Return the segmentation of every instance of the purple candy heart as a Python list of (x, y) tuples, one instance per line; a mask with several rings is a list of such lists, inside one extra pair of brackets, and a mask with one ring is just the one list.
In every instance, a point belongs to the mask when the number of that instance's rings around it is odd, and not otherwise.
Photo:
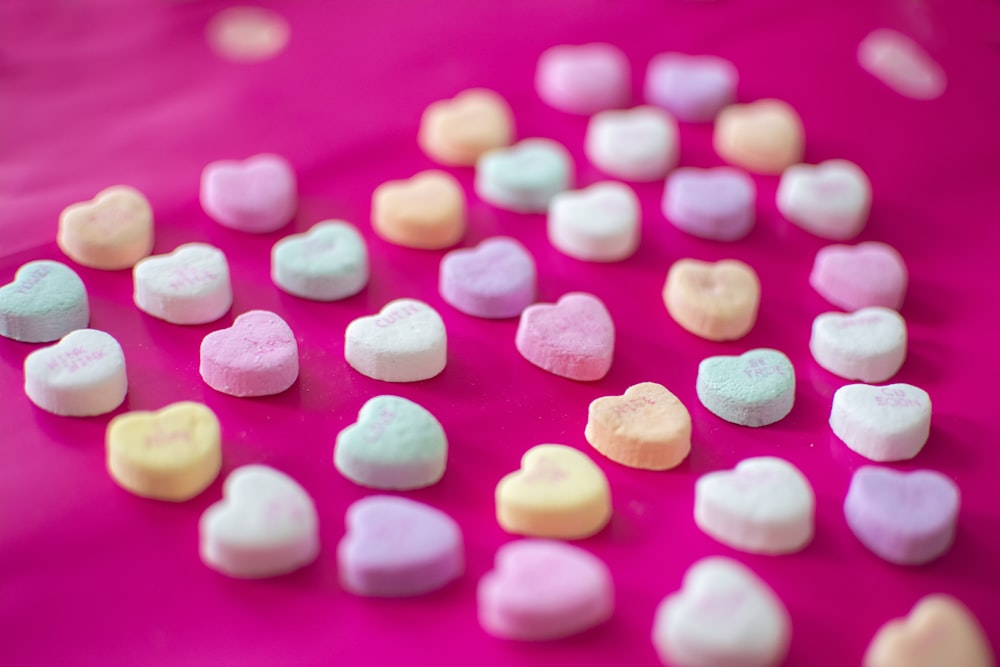
[(351, 504), (346, 513), (347, 533), (339, 544), (337, 553), (341, 582), (346, 589), (358, 595), (377, 597), (401, 597), (418, 595), (434, 591), (460, 576), (464, 570), (463, 542), (460, 528), (456, 522), (440, 510), (406, 498), (391, 496), (370, 496)]
[(844, 504), (845, 517), (852, 531), (869, 549), (886, 560), (899, 564), (914, 565), (928, 562), (946, 552), (952, 543), (960, 504), (960, 491), (956, 484), (940, 473), (924, 470), (906, 473), (875, 466), (864, 466), (854, 473)]
[(738, 76), (735, 66), (727, 60), (713, 56), (692, 56), (676, 53), (664, 53), (653, 57), (648, 68), (645, 84), (645, 97), (647, 102), (665, 108), (682, 121), (693, 122), (708, 122), (714, 119), (720, 110), (735, 101)]
[(663, 202), (663, 211), (668, 220), (678, 228), (698, 237), (723, 241), (734, 241), (746, 236), (754, 226), (755, 214), (756, 186), (752, 178), (743, 171), (730, 167), (703, 169), (689, 167), (675, 170), (667, 179)]
[(506, 237), (494, 237), (483, 241), (476, 248), (455, 250), (447, 254), (441, 261), (439, 287), (442, 298), (455, 308), (467, 314), (484, 318), (504, 318), (517, 316), (536, 299), (536, 272), (534, 260), (524, 246), (514, 239)]

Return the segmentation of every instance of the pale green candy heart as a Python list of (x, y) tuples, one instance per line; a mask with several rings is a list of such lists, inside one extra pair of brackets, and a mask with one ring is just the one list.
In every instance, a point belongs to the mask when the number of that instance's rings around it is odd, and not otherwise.
[(558, 193), (572, 187), (573, 173), (571, 157), (563, 146), (549, 139), (526, 139), (511, 147), (491, 150), (481, 156), (476, 166), (475, 188), (478, 195), (486, 201), (497, 206), (520, 212), (545, 212), (552, 198)]
[(278, 287), (291, 294), (312, 300), (331, 301), (345, 298), (356, 294), (368, 283), (369, 271), (367, 250), (364, 240), (353, 226), (341, 221), (325, 221), (316, 224), (306, 233), (287, 237), (277, 242), (272, 249), (271, 266), (272, 279)]
[(334, 465), (344, 476), (362, 486), (391, 490), (406, 490), (429, 486), (439, 481), (445, 472), (447, 456), (447, 441), (442, 426), (432, 414), (418, 404), (398, 396), (382, 395), (369, 400), (360, 410), (357, 422), (342, 430), (337, 436), (334, 453)]
[(16, 340), (27, 342), (50, 342), (61, 338), (72, 331), (87, 327), (89, 320), (89, 305), (85, 287), (79, 276), (68, 266), (54, 261), (40, 260), (26, 263), (18, 269), (13, 282), (0, 288), (0, 335)]
[(790, 412), (794, 404), (795, 386), (794, 369), (788, 357), (780, 351), (760, 347), (738, 356), (717, 356), (704, 359), (699, 365), (696, 389), (700, 401), (708, 410), (729, 422), (752, 427), (764, 426), (779, 421)]

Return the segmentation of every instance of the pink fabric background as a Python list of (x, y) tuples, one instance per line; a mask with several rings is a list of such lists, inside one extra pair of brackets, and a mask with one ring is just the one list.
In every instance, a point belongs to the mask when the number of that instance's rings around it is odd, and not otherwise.
[[(996, 481), (1000, 460), (996, 422), (998, 245), (997, 203), (1000, 100), (1000, 5), (986, 0), (827, 0), (814, 2), (638, 0), (558, 2), (554, 0), (272, 3), (292, 26), (288, 49), (274, 60), (245, 65), (222, 61), (205, 46), (203, 26), (226, 2), (5, 0), (0, 6), (0, 284), (32, 258), (65, 259), (53, 242), (59, 210), (115, 183), (143, 189), (156, 209), (158, 254), (198, 239), (226, 250), (237, 293), (231, 313), (213, 325), (181, 328), (151, 319), (131, 305), (131, 273), (77, 269), (91, 291), (92, 326), (112, 332), (125, 348), (131, 389), (122, 410), (152, 409), (180, 399), (204, 400), (223, 420), (225, 473), (242, 464), (262, 461), (295, 476), (314, 496), (321, 516), (322, 554), (316, 563), (291, 576), (262, 581), (232, 581), (202, 566), (197, 556), (197, 519), (220, 496), (221, 479), (197, 499), (177, 505), (134, 498), (115, 485), (104, 470), (103, 432), (109, 418), (61, 419), (34, 408), (23, 394), (22, 359), (36, 347), (0, 338), (0, 665), (327, 665), (331, 664), (656, 665), (649, 636), (654, 608), (696, 559), (717, 553), (740, 559), (764, 577), (787, 604), (795, 624), (789, 666), (831, 667), (856, 664), (876, 629), (929, 592), (948, 592), (966, 601), (1000, 648), (1000, 510)], [(659, 210), (662, 183), (636, 186), (644, 207), (644, 243), (632, 260), (603, 267), (560, 256), (546, 241), (543, 218), (496, 211), (473, 197), (471, 169), (453, 170), (470, 193), (468, 246), (497, 233), (514, 235), (529, 245), (538, 262), (541, 301), (576, 289), (604, 298), (619, 327), (615, 364), (605, 380), (585, 385), (549, 375), (520, 359), (512, 344), (517, 321), (481, 322), (444, 305), (435, 289), (441, 253), (394, 248), (371, 235), (369, 197), (376, 184), (433, 166), (414, 143), (419, 116), (426, 104), (472, 86), (491, 86), (512, 101), (520, 137), (549, 136), (564, 142), (576, 158), (580, 185), (601, 179), (581, 153), (586, 120), (547, 109), (532, 90), (534, 61), (546, 46), (596, 40), (615, 42), (631, 57), (637, 92), (649, 58), (664, 50), (720, 54), (739, 66), (741, 99), (784, 97), (801, 112), (808, 135), (807, 162), (837, 157), (854, 160), (869, 172), (876, 193), (871, 222), (859, 239), (891, 242), (908, 260), (913, 284), (903, 311), (911, 330), (910, 357), (896, 379), (926, 387), (935, 402), (931, 440), (916, 461), (895, 467), (939, 469), (959, 483), (964, 496), (956, 543), (943, 559), (918, 569), (893, 566), (868, 553), (847, 529), (840, 509), (852, 472), (865, 462), (833, 438), (826, 423), (831, 395), (842, 382), (815, 365), (807, 349), (811, 318), (830, 308), (805, 282), (815, 253), (824, 243), (783, 221), (772, 205), (777, 178), (760, 177), (758, 228), (737, 245), (697, 241), (666, 224)], [(528, 447), (545, 442), (562, 442), (590, 452), (611, 480), (616, 514), (606, 531), (581, 543), (612, 566), (619, 608), (611, 623), (575, 639), (528, 645), (492, 640), (476, 624), (475, 587), (500, 544), (510, 540), (493, 519), (493, 487)], [(451, 440), (450, 468), (440, 485), (407, 495), (442, 508), (461, 522), (467, 542), (468, 573), (460, 582), (424, 599), (360, 600), (339, 589), (334, 555), (347, 505), (368, 493), (337, 475), (331, 460), (334, 437), (367, 399), (383, 392), (412, 398), (438, 415)], [(700, 533), (691, 520), (696, 476), (762, 453), (786, 457), (813, 481), (818, 503), (815, 541), (801, 554), (773, 558), (738, 554)], [(666, 385), (688, 405), (694, 421), (694, 450), (675, 472), (653, 473), (624, 469), (592, 452), (582, 436), (588, 401), (649, 379)], [(281, 396), (248, 401), (221, 395), (203, 385), (197, 373), (199, 340), (251, 307), (276, 310), (297, 332), (302, 356), (301, 380)], [(413, 385), (388, 385), (359, 376), (342, 359), (346, 323), (402, 296), (422, 298), (439, 309), (449, 329), (449, 366), (439, 378)], [(758, 325), (745, 339), (728, 345), (701, 341), (673, 324), (660, 302), (661, 283), (672, 260), (742, 258), (759, 271), (764, 295)], [(200, 169), (209, 161), (275, 151), (291, 159), (300, 177), (301, 209), (292, 226), (272, 235), (250, 236), (223, 229), (204, 216), (196, 201)], [(282, 294), (268, 280), (269, 248), (279, 237), (333, 216), (354, 222), (370, 242), (373, 276), (365, 292), (342, 303), (316, 304)], [(697, 364), (703, 358), (758, 346), (782, 348), (795, 362), (799, 386), (795, 411), (778, 425), (754, 431), (723, 423), (698, 405), (694, 389)], [(878, 26), (898, 29), (920, 41), (948, 72), (949, 90), (937, 101), (917, 102), (900, 97), (855, 65), (856, 44)], [(717, 165), (707, 125), (682, 127), (682, 164)]]

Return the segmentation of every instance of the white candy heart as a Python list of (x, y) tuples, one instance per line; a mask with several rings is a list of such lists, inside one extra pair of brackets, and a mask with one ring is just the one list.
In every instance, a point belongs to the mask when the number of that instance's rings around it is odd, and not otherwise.
[(345, 333), (345, 358), (351, 366), (366, 376), (389, 382), (413, 382), (431, 378), (443, 371), (447, 361), (447, 336), (444, 323), (439, 314), (427, 304), (413, 299), (398, 299), (387, 304), (377, 315), (356, 319), (349, 324)]
[(319, 301), (333, 301), (349, 297), (359, 292), (367, 284), (369, 277), (368, 255), (365, 242), (354, 227), (343, 221), (331, 220), (317, 223), (304, 234), (292, 235), (277, 242), (272, 248), (271, 261), (271, 274), (273, 282), (281, 289), (296, 296)]
[(931, 419), (931, 400), (926, 391), (908, 384), (899, 383), (885, 386), (873, 386), (862, 384), (845, 385), (834, 394), (829, 422), (833, 431), (851, 450), (871, 460), (881, 462), (908, 460), (917, 455), (928, 439)]
[(849, 239), (859, 234), (867, 222), (871, 205), (872, 193), (870, 181), (864, 171), (855, 164), (846, 160), (829, 160), (817, 165), (800, 164), (791, 166), (782, 173), (776, 197), (778, 209), (787, 219), (806, 230), (820, 237), (837, 240)]
[(134, 285), (134, 300), (138, 308), (152, 316), (176, 324), (201, 324), (217, 320), (228, 311), (232, 304), (233, 297), (228, 264), (222, 251), (210, 245), (199, 243), (188, 243), (178, 247), (171, 254), (152, 256), (142, 260), (136, 264), (133, 271)]
[(247, 578), (268, 577), (293, 571), (313, 561), (319, 553), (318, 518), (313, 501), (302, 487), (287, 475), (265, 465), (246, 465), (232, 472), (224, 483), (222, 500), (209, 507), (202, 516), (199, 524), (201, 556), (206, 565), (234, 577)]
[(558, 193), (571, 187), (573, 182), (573, 169), (572, 158), (562, 145), (549, 139), (536, 138), (523, 140), (511, 147), (494, 149), (482, 154), (476, 164), (475, 192), (483, 200), (498, 207), (524, 213), (545, 212), (552, 198)]
[(942, 67), (920, 46), (906, 35), (890, 29), (878, 29), (866, 36), (858, 46), (857, 56), (860, 66), (901, 95), (915, 99), (924, 100), (935, 99), (943, 94), (947, 86), (947, 76)]
[(588, 126), (585, 142), (585, 151), (588, 158), (596, 167), (609, 174), (626, 180), (641, 181), (652, 181), (664, 178), (669, 170), (677, 165), (679, 150), (677, 122), (667, 112), (652, 106), (643, 106), (623, 111), (604, 111), (592, 117)]
[(881, 307), (868, 307), (847, 314), (830, 312), (819, 315), (814, 321), (809, 346), (814, 359), (821, 367), (843, 378), (871, 383), (886, 381), (898, 372), (905, 360), (907, 344), (907, 329), (905, 321), (896, 311)]
[(704, 475), (696, 481), (694, 521), (702, 531), (721, 542), (736, 549), (752, 553), (777, 554), (794, 552), (803, 548), (811, 541), (813, 533), (815, 498), (810, 484), (798, 469), (783, 459), (772, 457), (758, 457), (742, 460), (732, 471), (719, 471)]
[(663, 664), (677, 667), (773, 667), (783, 663), (790, 645), (791, 623), (787, 610), (768, 585), (740, 563), (723, 557), (709, 557), (696, 562), (686, 573), (681, 590), (665, 598), (657, 608), (653, 629), (653, 642)]
[(555, 247), (567, 255), (587, 261), (613, 262), (622, 260), (632, 255), (639, 244), (640, 232), (640, 209), (638, 200), (633, 190), (625, 184), (614, 182), (601, 182), (582, 190), (565, 192), (556, 195), (549, 208), (548, 223), (548, 238)]

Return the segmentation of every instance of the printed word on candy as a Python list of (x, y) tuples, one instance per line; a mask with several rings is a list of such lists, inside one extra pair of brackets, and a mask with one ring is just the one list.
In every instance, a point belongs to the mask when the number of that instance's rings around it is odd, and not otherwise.
[(720, 167), (708, 169), (685, 167), (673, 171), (667, 179), (662, 206), (664, 215), (674, 226), (697, 237), (721, 241), (736, 241), (748, 235), (755, 223), (756, 186), (751, 177), (743, 171), (729, 167)]
[(475, 192), (482, 200), (499, 208), (521, 213), (542, 213), (548, 210), (551, 201), (555, 195), (573, 186), (574, 170), (571, 156), (561, 144), (546, 138), (534, 138), (523, 140), (509, 148), (497, 148), (482, 154), (476, 164)]
[(821, 367), (842, 378), (870, 383), (886, 381), (897, 373), (905, 360), (907, 348), (907, 328), (904, 319), (895, 311), (879, 307), (869, 307), (847, 314), (833, 312), (821, 314), (814, 320), (809, 345), (813, 358)]
[(578, 634), (607, 621), (614, 612), (614, 585), (609, 568), (594, 555), (580, 548), (561, 542), (545, 540), (528, 539), (507, 543), (499, 548), (495, 556), (496, 568), (482, 576), (477, 589), (479, 623), (488, 634), (505, 639), (530, 641), (553, 640)]
[(432, 414), (418, 404), (397, 396), (383, 395), (371, 399), (364, 404), (359, 412), (357, 422), (342, 430), (337, 436), (334, 452), (334, 465), (345, 477), (362, 486), (390, 490), (407, 490), (425, 487), (437, 483), (444, 474), (447, 462), (447, 440), (442, 426)]
[(595, 296), (584, 293), (565, 294), (556, 304), (535, 304), (526, 308), (522, 314), (515, 337), (515, 344), (521, 355), (531, 363), (553, 374), (579, 381), (593, 381), (602, 379), (610, 369), (614, 351), (615, 327), (610, 315), (603, 303)]
[(706, 55), (695, 56), (678, 53), (663, 53), (653, 57), (647, 69), (644, 92), (646, 102), (666, 109), (682, 122), (711, 122), (723, 108), (735, 102), (738, 82), (738, 72), (733, 64), (719, 57)]
[(228, 263), (222, 251), (210, 245), (199, 243), (189, 243), (177, 247), (172, 253), (149, 257), (137, 263), (133, 270), (134, 292), (134, 302), (140, 310), (152, 316), (174, 324), (193, 325), (215, 321), (224, 315), (232, 305), (233, 297)]
[(773, 99), (767, 99), (745, 104), (734, 104), (723, 109), (716, 118), (713, 139), (714, 148), (720, 157), (726, 161), (756, 173), (776, 174), (802, 161), (805, 140), (802, 122), (795, 110), (784, 101)]
[(630, 467), (651, 470), (666, 470), (677, 466), (686, 458), (691, 448), (691, 417), (681, 401), (664, 387), (651, 381), (630, 386), (622, 396), (607, 396), (596, 399), (589, 406), (585, 437), (592, 446), (613, 461)]
[(537, 537), (564, 539), (581, 539), (597, 533), (609, 522), (612, 511), (609, 485), (604, 473), (586, 455), (571, 447), (555, 444), (543, 444), (530, 449), (522, 456), (520, 469), (502, 478), (496, 488), (496, 510), (499, 524), (507, 532)]
[(59, 339), (74, 330), (85, 328), (89, 322), (89, 304), (86, 289), (81, 279), (72, 269), (58, 262), (46, 260), (40, 260), (26, 263), (18, 269), (12, 282), (0, 288), (0, 335), (15, 340), (32, 343), (51, 342)]
[(433, 378), (443, 371), (447, 362), (447, 337), (444, 323), (439, 314), (427, 304), (413, 299), (398, 299), (387, 304), (377, 315), (356, 319), (349, 324), (345, 333), (345, 359), (356, 371), (374, 379), (390, 382), (414, 382)]
[(931, 400), (926, 391), (911, 385), (898, 383), (885, 386), (873, 386), (862, 384), (845, 385), (834, 393), (829, 421), (833, 433), (855, 452), (873, 461), (882, 462), (909, 460), (916, 456), (928, 440), (931, 420)]
[(815, 499), (811, 485), (799, 470), (785, 460), (774, 457), (757, 457), (743, 460), (733, 470), (708, 473), (697, 480), (695, 492), (695, 522), (701, 530), (726, 545), (749, 553), (772, 554), (792, 553), (802, 549), (811, 541), (813, 534)]
[(240, 578), (259, 578), (275, 576), (294, 571), (314, 561), (319, 553), (318, 516), (312, 499), (300, 485), (284, 473), (264, 465), (248, 465), (235, 469), (223, 484), (223, 499), (209, 507), (202, 515), (199, 525), (201, 559), (209, 567), (230, 576)]
[(713, 264), (692, 259), (681, 259), (673, 264), (668, 273), (663, 292), (663, 299), (668, 313), (683, 329), (708, 340), (719, 341), (736, 340), (747, 334), (756, 322), (761, 290), (758, 277), (751, 267), (737, 260), (724, 260)]
[(129, 268), (152, 251), (154, 242), (153, 213), (149, 202), (141, 192), (128, 186), (115, 186), (99, 192), (93, 200), (68, 206), (60, 215), (57, 242), (61, 250), (69, 257), (81, 265), (104, 270), (115, 270)]
[(549, 208), (547, 223), (548, 238), (554, 247), (567, 255), (584, 261), (607, 262), (617, 262), (630, 257), (638, 247), (640, 239), (640, 205), (634, 191), (625, 184), (609, 181), (595, 184), (582, 190), (562, 192), (554, 197)]
[(57, 415), (81, 417), (105, 414), (117, 408), (124, 401), (128, 387), (124, 354), (117, 340), (105, 332), (92, 329), (79, 329), (68, 334), (55, 345), (32, 352), (24, 360), (25, 391), (29, 399), (40, 408)]
[(663, 664), (669, 667), (776, 667), (785, 663), (791, 639), (791, 619), (782, 602), (768, 585), (742, 564), (724, 557), (708, 557), (692, 565), (685, 574), (681, 590), (665, 598), (656, 611), (652, 637), (654, 646)]
[(604, 110), (619, 108), (627, 105), (631, 98), (631, 73), (628, 58), (618, 47), (604, 43), (592, 43), (581, 45), (563, 45), (552, 47), (541, 54), (536, 70), (535, 87), (541, 99), (554, 108), (570, 113), (588, 115)]
[(677, 163), (679, 155), (679, 140), (676, 122), (668, 113), (656, 107), (643, 106), (628, 110), (604, 111), (593, 116), (588, 125), (584, 148), (589, 161), (600, 170), (612, 176), (631, 181), (648, 182), (662, 179)]
[(487, 89), (470, 89), (460, 93), (452, 99), (438, 101), (429, 105), (422, 115), (418, 137), (418, 144), (428, 156), (440, 163), (453, 166), (474, 166), (479, 157), (488, 150), (505, 147), (512, 143), (515, 133), (513, 113), (503, 96)]
[(506, 318), (519, 316), (524, 309), (536, 300), (536, 266), (533, 257), (523, 245), (513, 238), (500, 236), (487, 239), (474, 248), (453, 250), (443, 257), (440, 265), (439, 290), (442, 297), (449, 305), (466, 314), (483, 318)]
[(207, 406), (193, 402), (177, 402), (157, 411), (136, 411), (117, 416), (109, 423), (106, 434), (107, 468), (112, 478), (125, 489), (141, 497), (180, 502), (197, 496), (215, 480), (222, 466), (220, 424), (214, 413)]
[(832, 245), (823, 248), (817, 253), (809, 279), (809, 284), (824, 298), (835, 306), (850, 311), (876, 306), (899, 310), (904, 301), (908, 280), (908, 271), (903, 259), (897, 251), (887, 244), (876, 242), (865, 242), (856, 246)]
[(861, 232), (868, 220), (872, 197), (871, 186), (867, 176), (862, 169), (853, 163), (845, 160), (830, 160), (817, 165), (797, 164), (786, 169), (782, 174), (776, 196), (778, 209), (787, 219), (802, 228), (820, 237), (836, 240), (844, 240), (852, 238)]
[(341, 582), (345, 589), (357, 595), (371, 597), (405, 597), (425, 594), (441, 588), (462, 575), (464, 571), (464, 551), (461, 531), (457, 523), (443, 512), (423, 503), (400, 497), (375, 495), (355, 502), (346, 510), (347, 533), (338, 545), (337, 558)]
[(276, 231), (290, 222), (294, 216), (298, 205), (296, 177), (292, 165), (281, 156), (270, 154), (260, 154), (243, 161), (219, 161), (211, 163), (204, 168), (201, 179), (200, 199), (202, 207), (208, 216), (223, 226), (242, 231), (254, 233), (264, 233)]
[(369, 266), (367, 249), (363, 239), (354, 227), (342, 221), (332, 220), (318, 223), (303, 234), (291, 235), (279, 241), (273, 246), (271, 256), (271, 280), (281, 289), (289, 294), (316, 301), (335, 301), (355, 295), (365, 287), (369, 278)]
[(407, 180), (389, 181), (378, 186), (372, 196), (372, 225), (375, 233), (385, 240), (402, 246), (420, 249), (442, 249), (456, 244), (464, 236), (466, 229), (466, 205), (464, 192), (456, 179), (446, 172), (434, 170), (421, 172)]
[(208, 334), (201, 343), (199, 372), (206, 383), (219, 392), (240, 397), (265, 396), (279, 393), (289, 388), (297, 379), (299, 371), (298, 346), (293, 332), (281, 317), (269, 311), (255, 310), (239, 315), (230, 328)]
[(781, 420), (790, 412), (794, 404), (795, 392), (795, 374), (791, 361), (780, 351), (760, 347), (737, 356), (717, 356), (704, 359), (699, 365), (696, 387), (699, 400), (709, 411), (727, 421), (741, 425), (754, 427), (765, 426)]

